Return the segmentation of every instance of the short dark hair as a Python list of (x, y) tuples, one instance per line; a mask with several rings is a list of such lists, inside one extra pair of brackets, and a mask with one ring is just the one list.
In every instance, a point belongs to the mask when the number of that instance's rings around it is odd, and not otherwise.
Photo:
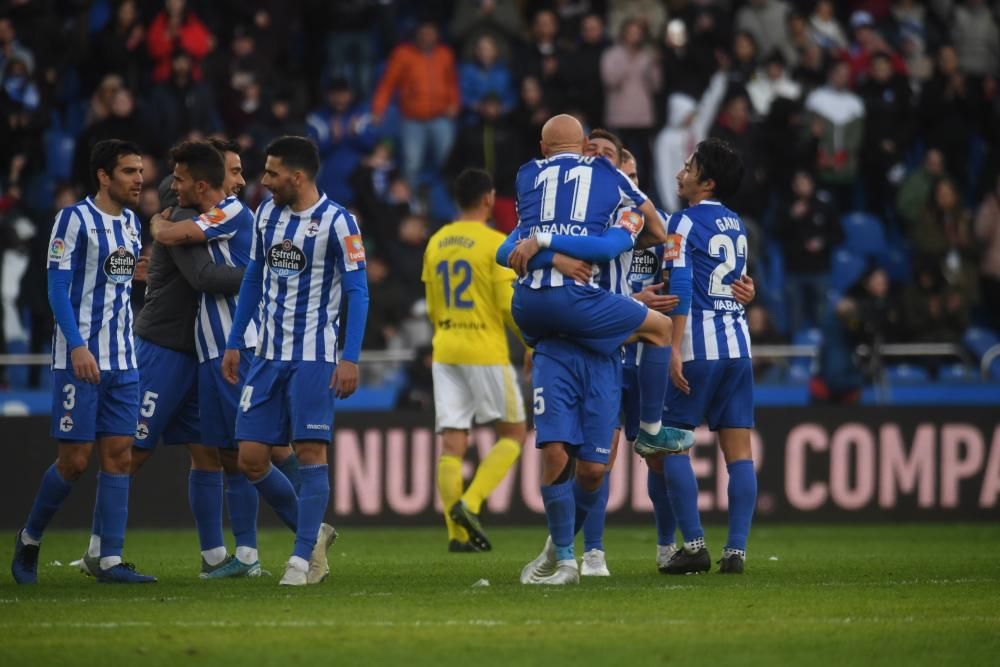
[(234, 140), (216, 137), (212, 137), (207, 140), (216, 150), (222, 154), (229, 152), (239, 154), (240, 150), (240, 144)]
[(111, 176), (114, 169), (117, 165), (120, 157), (128, 155), (142, 155), (141, 149), (133, 142), (115, 139), (108, 139), (97, 142), (92, 149), (90, 156), (90, 172), (94, 187), (99, 188), (100, 183), (96, 173), (103, 169), (107, 175)]
[(738, 192), (742, 182), (744, 173), (744, 167), (742, 158), (732, 145), (720, 138), (710, 138), (698, 143), (694, 151), (693, 160), (697, 166), (700, 182), (712, 180), (716, 183), (712, 193), (718, 198), (723, 199), (731, 196)]
[(615, 134), (603, 128), (596, 128), (589, 131), (588, 140), (597, 139), (604, 139), (609, 141), (615, 145), (619, 165), (623, 160), (623, 154), (624, 146), (622, 140)]
[(468, 209), (477, 204), (483, 196), (491, 192), (495, 189), (493, 180), (489, 173), (482, 169), (474, 168), (469, 168), (464, 170), (459, 174), (454, 183), (454, 193), (456, 202), (460, 209)]
[(271, 156), (281, 159), (284, 165), (294, 170), (302, 170), (311, 179), (315, 179), (320, 167), (320, 161), (317, 147), (314, 142), (305, 137), (286, 135), (273, 140), (267, 147), (265, 151), (265, 156)]
[(176, 164), (184, 164), (194, 180), (207, 182), (213, 188), (222, 188), (225, 177), (225, 163), (222, 155), (209, 141), (185, 141), (173, 147), (170, 151), (170, 158)]

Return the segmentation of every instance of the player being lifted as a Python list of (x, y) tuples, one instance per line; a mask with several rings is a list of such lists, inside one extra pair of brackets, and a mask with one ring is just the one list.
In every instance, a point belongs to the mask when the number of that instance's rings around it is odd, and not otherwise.
[[(662, 345), (668, 343), (668, 318), (629, 298), (597, 288), (592, 279), (574, 280), (552, 266), (552, 253), (537, 252), (543, 247), (593, 261), (607, 261), (631, 247), (644, 226), (641, 215), (634, 211), (615, 216), (622, 203), (632, 203), (651, 220), (646, 232), (656, 240), (664, 238), (659, 216), (643, 194), (610, 161), (581, 155), (585, 141), (580, 123), (568, 116), (556, 116), (543, 127), (541, 147), (545, 158), (524, 164), (517, 177), (518, 210), (522, 222), (498, 253), (498, 262), (512, 266), (522, 277), (515, 289), (512, 313), (527, 340), (537, 342), (533, 372), (536, 443), (543, 455), (542, 490), (550, 536), (543, 553), (522, 570), (521, 583), (567, 584), (579, 582), (579, 572), (573, 554), (573, 537), (598, 499), (610, 453), (610, 443), (617, 415), (606, 406), (618, 403), (621, 383), (619, 347), (634, 336)], [(674, 444), (680, 449), (691, 444), (680, 440)], [(510, 244), (518, 235), (517, 247), (511, 253)]]
[[(706, 419), (710, 429), (717, 432), (728, 470), (729, 532), (719, 571), (723, 573), (743, 573), (747, 541), (756, 499), (757, 483), (752, 459), (750, 430), (753, 426), (753, 381), (750, 339), (742, 304), (734, 296), (733, 285), (746, 273), (748, 244), (745, 226), (739, 216), (719, 202), (737, 191), (743, 176), (743, 163), (738, 153), (725, 141), (710, 139), (700, 142), (677, 175), (678, 195), (689, 203), (689, 207), (670, 216), (666, 260), (671, 262), (670, 291), (680, 299), (671, 316), (674, 321), (670, 367), (671, 382), (667, 392), (663, 415), (663, 424), (682, 429), (693, 429)], [(663, 460), (670, 500), (685, 542), (661, 570), (673, 574), (707, 571), (711, 566), (697, 507), (698, 485), (686, 456), (668, 456)], [(643, 456), (665, 452), (639, 437), (634, 447)]]
[(143, 182), (141, 150), (130, 142), (111, 139), (96, 143), (90, 155), (90, 172), (97, 184), (97, 194), (59, 212), (52, 230), (48, 255), (49, 302), (57, 325), (52, 350), (53, 397), (51, 434), (58, 440), (58, 457), (44, 474), (25, 527), (17, 534), (11, 571), (17, 584), (36, 583), (39, 552), (43, 532), (87, 467), (96, 440), (100, 460), (97, 509), (101, 516), (102, 536), (96, 580), (103, 583), (144, 583), (157, 581), (154, 577), (143, 575), (121, 559), (127, 518), (131, 450), (139, 408), (139, 382), (132, 330), (131, 288), (140, 248), (141, 233), (136, 215), (126, 207), (137, 205)]
[[(453, 192), (460, 211), (459, 220), (444, 226), (429, 239), (424, 256), (422, 279), (425, 284), (428, 313), (434, 327), (433, 350), (433, 379), (437, 430), (441, 433), (442, 450), (438, 463), (438, 487), (448, 531), (450, 551), (486, 551), (492, 548), (479, 519), (481, 505), (518, 459), (526, 432), (523, 400), (516, 374), (510, 363), (504, 324), (516, 331), (510, 312), (514, 272), (495, 263), (496, 250), (503, 243), (505, 236), (486, 225), (494, 206), (495, 194), (492, 177), (481, 169), (466, 169), (456, 179)], [(470, 485), (463, 494), (462, 461), (469, 446), (469, 429), (473, 423), (495, 422), (498, 441), (481, 462)]]
[[(320, 192), (315, 184), (320, 162), (316, 146), (305, 137), (287, 136), (276, 139), (267, 147), (263, 183), (273, 196), (261, 204), (256, 213), (252, 248), (222, 366), (223, 376), (232, 384), (239, 384), (245, 331), (256, 311), (262, 313), (258, 344), (241, 393), (235, 432), (239, 445), (239, 467), (296, 535), (294, 548), (280, 583), (284, 585), (318, 584), (328, 573), (325, 553), (336, 534), (322, 519), (329, 501), (330, 485), (326, 451), (333, 432), (334, 398), (347, 398), (358, 388), (358, 362), (368, 306), (364, 244), (354, 216)], [(298, 496), (286, 477), (274, 474), (270, 461), (270, 447), (292, 442), (300, 463), (301, 491)], [(347, 299), (347, 328), (343, 353), (338, 364), (338, 323), (343, 297)]]

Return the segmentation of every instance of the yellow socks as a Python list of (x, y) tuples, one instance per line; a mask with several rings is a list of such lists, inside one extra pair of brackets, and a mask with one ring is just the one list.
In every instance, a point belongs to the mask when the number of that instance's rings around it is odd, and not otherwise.
[(509, 470), (519, 457), (521, 450), (521, 445), (514, 440), (507, 438), (500, 438), (485, 458), (481, 461), (474, 478), (462, 498), (472, 513), (479, 514), (482, 504), (503, 479)]
[(444, 516), (448, 532), (449, 540), (468, 541), (469, 537), (467, 531), (453, 522), (449, 515), (450, 508), (462, 497), (463, 486), (462, 471), (462, 459), (442, 453), (438, 461), (437, 474), (437, 482), (438, 490), (444, 509)]

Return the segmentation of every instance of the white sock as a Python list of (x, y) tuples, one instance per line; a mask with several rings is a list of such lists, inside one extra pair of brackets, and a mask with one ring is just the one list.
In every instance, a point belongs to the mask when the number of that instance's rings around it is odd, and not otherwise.
[(699, 537), (694, 540), (684, 542), (684, 548), (687, 552), (692, 553), (697, 551), (705, 547), (705, 542), (703, 537)]
[(201, 551), (202, 556), (209, 566), (214, 566), (222, 562), (226, 559), (227, 553), (225, 546), (220, 546), (210, 549)]
[(237, 546), (235, 554), (237, 559), (242, 563), (247, 565), (251, 565), (259, 561), (258, 551), (256, 548), (245, 546)]
[(746, 554), (745, 550), (742, 550), (726, 547), (723, 552), (723, 558), (733, 555), (737, 555), (741, 558), (746, 559)]
[(304, 572), (308, 572), (309, 566), (308, 562), (304, 559), (300, 557), (292, 555), (288, 562), (291, 566), (300, 571)]
[(654, 435), (660, 431), (661, 427), (661, 421), (657, 420), (659, 421), (653, 422), (646, 422), (640, 421), (640, 429), (645, 432), (651, 435)]
[(91, 535), (89, 545), (87, 550), (87, 554), (89, 557), (96, 558), (100, 557), (101, 539), (99, 535)]
[(103, 570), (107, 570), (123, 562), (120, 556), (109, 556), (107, 557), (101, 557), (100, 562), (100, 568)]
[(26, 530), (22, 530), (20, 539), (24, 545), (39, 546), (41, 541), (32, 537), (28, 534)]

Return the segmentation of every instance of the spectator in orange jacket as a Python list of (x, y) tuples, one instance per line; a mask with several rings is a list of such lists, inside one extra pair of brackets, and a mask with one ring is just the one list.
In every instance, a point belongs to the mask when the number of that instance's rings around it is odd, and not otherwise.
[(209, 30), (193, 11), (186, 7), (186, 0), (166, 0), (164, 10), (157, 15), (148, 30), (147, 43), (149, 52), (154, 62), (153, 81), (159, 84), (170, 79), (173, 56), (176, 50), (186, 52), (195, 64), (192, 73), (194, 81), (201, 81), (200, 61), (214, 48), (215, 39)]
[(390, 55), (385, 73), (376, 89), (373, 102), (373, 121), (379, 123), (394, 94), (398, 94), (398, 100), (402, 117), (399, 136), (402, 152), (404, 173), (410, 183), (415, 185), (428, 153), (439, 172), (449, 155), (455, 136), (455, 118), (460, 108), (460, 98), (454, 54), (448, 46), (439, 43), (438, 29), (433, 22), (424, 22), (417, 29), (413, 43), (406, 43), (396, 47)]

